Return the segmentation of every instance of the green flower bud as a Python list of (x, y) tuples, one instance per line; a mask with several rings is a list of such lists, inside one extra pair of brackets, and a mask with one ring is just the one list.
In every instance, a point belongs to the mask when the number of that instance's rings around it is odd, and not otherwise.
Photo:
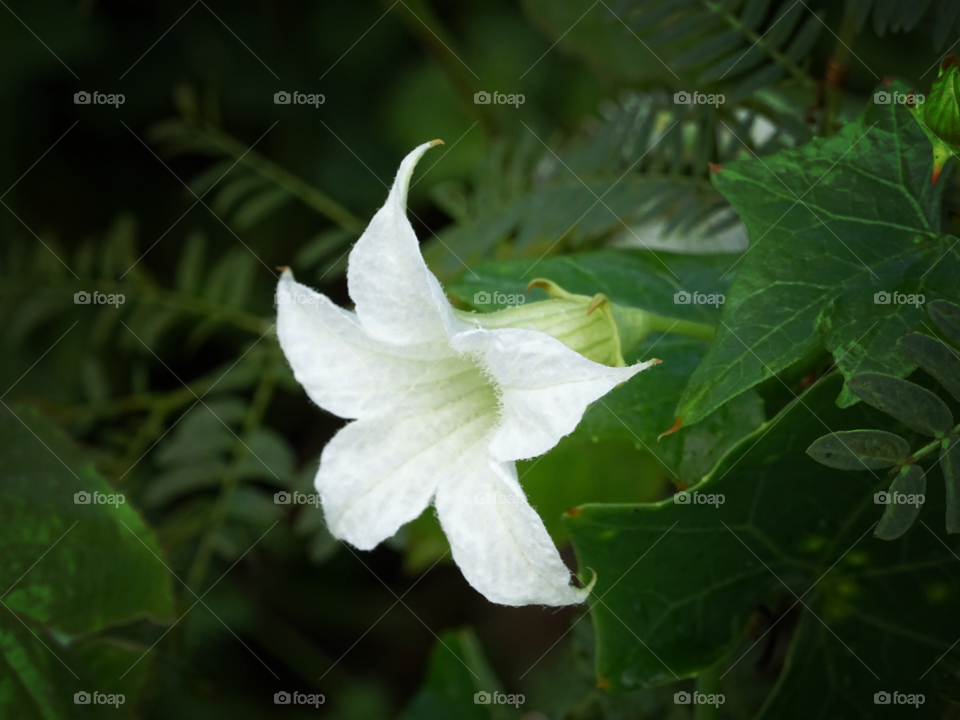
[(934, 81), (929, 95), (922, 106), (916, 103), (908, 103), (908, 107), (932, 143), (934, 163), (931, 178), (931, 185), (936, 183), (947, 160), (960, 151), (960, 58), (954, 55), (948, 55), (941, 63), (938, 79)]

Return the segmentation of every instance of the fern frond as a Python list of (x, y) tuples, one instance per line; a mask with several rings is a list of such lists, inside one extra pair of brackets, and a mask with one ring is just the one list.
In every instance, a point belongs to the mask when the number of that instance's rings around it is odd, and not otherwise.
[(788, 76), (809, 90), (815, 90), (817, 83), (802, 67), (823, 28), (820, 16), (815, 16), (801, 3), (786, 1), (775, 4), (770, 0), (726, 0), (722, 2), (709, 0), (627, 0), (616, 8), (633, 32), (675, 71), (699, 70), (697, 90), (710, 91), (718, 87), (726, 94), (728, 102), (739, 100)]

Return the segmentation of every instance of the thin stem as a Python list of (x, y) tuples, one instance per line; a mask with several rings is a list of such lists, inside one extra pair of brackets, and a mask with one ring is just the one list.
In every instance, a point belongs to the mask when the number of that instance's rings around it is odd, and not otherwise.
[(709, 325), (702, 323), (655, 315), (651, 315), (652, 329), (656, 331), (666, 332), (711, 341), (715, 335), (715, 328)]
[(344, 229), (358, 236), (365, 230), (367, 224), (351, 212), (324, 193), (278, 165), (259, 155), (231, 136), (211, 124), (195, 129), (210, 146), (233, 157), (296, 197)]
[(851, 11), (847, 11), (844, 16), (832, 56), (828, 62), (822, 86), (824, 95), (824, 104), (820, 127), (820, 134), (825, 137), (832, 135), (837, 131), (836, 120), (840, 110), (843, 96), (841, 87), (845, 77), (851, 55), (850, 45), (854, 42), (855, 32), (855, 14)]
[(232, 462), (225, 474), (219, 495), (209, 515), (208, 527), (201, 538), (199, 548), (189, 571), (187, 581), (188, 586), (198, 592), (208, 569), (217, 535), (226, 519), (234, 493), (239, 484), (239, 473), (240, 465), (248, 451), (248, 445), (253, 434), (260, 426), (266, 411), (272, 399), (277, 379), (275, 368), (277, 361), (276, 356), (272, 353), (265, 358), (263, 373), (251, 404), (245, 416), (242, 429), (242, 439), (237, 441), (234, 445)]
[[(696, 683), (696, 692), (705, 695), (712, 695), (716, 696), (720, 690), (720, 663), (703, 671), (697, 676)], [(717, 720), (720, 718), (719, 705), (705, 702), (700, 702), (695, 705), (694, 716), (695, 720)]]
[(478, 119), (489, 136), (499, 134), (501, 127), (489, 105), (478, 104), (474, 102), (474, 93), (481, 89), (461, 60), (462, 52), (451, 50), (457, 44), (425, 0), (406, 0), (398, 4), (393, 4), (410, 31), (433, 57), (448, 77), (466, 109)]

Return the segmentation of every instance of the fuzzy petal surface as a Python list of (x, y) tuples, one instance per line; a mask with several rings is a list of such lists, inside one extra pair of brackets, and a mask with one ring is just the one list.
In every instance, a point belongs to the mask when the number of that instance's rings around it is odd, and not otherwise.
[(491, 441), (490, 452), (494, 459), (505, 462), (536, 457), (553, 448), (561, 439), (575, 429), (588, 405), (631, 377), (655, 363), (651, 361), (627, 367), (612, 367), (595, 363), (569, 348), (555, 338), (540, 332), (513, 328), (492, 330), (469, 330), (451, 338), (451, 345), (458, 351), (468, 353), (476, 358), (497, 385), (500, 394), (501, 416), (500, 424)]
[(411, 414), (402, 408), (377, 418), (356, 420), (345, 427), (324, 447), (315, 486), (321, 495), (329, 529), (334, 536), (367, 551), (390, 537), (404, 524), (418, 517), (428, 505), (441, 481), (469, 475), (469, 470), (462, 458), (472, 458), (478, 448), (484, 453), (491, 430), (497, 421), (496, 395), (476, 366), (464, 364), (467, 370), (445, 386), (444, 392), (433, 394), (434, 406)]

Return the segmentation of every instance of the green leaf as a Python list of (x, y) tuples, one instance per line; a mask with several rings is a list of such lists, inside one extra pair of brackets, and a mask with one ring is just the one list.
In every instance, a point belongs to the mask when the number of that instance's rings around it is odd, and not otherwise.
[(474, 633), (469, 628), (456, 631), (446, 631), (439, 638), (431, 653), (426, 678), (421, 688), (401, 715), (400, 720), (504, 720), (521, 716), (516, 707), (501, 703), (478, 704), (475, 700), (476, 693), (503, 694), (501, 684), (492, 670)]
[(916, 465), (902, 467), (886, 494), (878, 494), (886, 503), (886, 508), (874, 534), (878, 539), (893, 540), (904, 534), (911, 526), (918, 516), (926, 496), (926, 479), (924, 470)]
[[(128, 715), (148, 665), (144, 662), (121, 681), (120, 677), (146, 649), (100, 641), (94, 635), (144, 618), (173, 619), (171, 581), (152, 533), (128, 503), (118, 504), (116, 493), (96, 471), (91, 461), (48, 421), (32, 409), (5, 410), (0, 410), (0, 565), (0, 584), (5, 590), (0, 620), (0, 717), (48, 719), (74, 717), (73, 693), (80, 691), (126, 694), (130, 703), (119, 716)], [(114, 496), (114, 504), (76, 504), (76, 492)]]
[(955, 436), (944, 440), (941, 448), (940, 461), (944, 476), (946, 488), (946, 527), (948, 533), (960, 533), (960, 437)]
[(960, 402), (960, 358), (955, 350), (939, 339), (917, 333), (912, 333), (901, 338), (898, 344), (901, 350), (917, 364), (931, 375), (955, 398)]
[[(955, 279), (960, 271), (960, 253), (940, 227), (942, 183), (930, 186), (930, 142), (902, 104), (871, 105), (862, 116), (831, 137), (821, 138), (763, 159), (729, 163), (711, 178), (744, 221), (753, 245), (737, 265), (738, 275), (731, 288), (716, 338), (685, 391), (677, 412), (688, 425), (696, 422), (735, 396), (794, 363), (822, 343), (832, 353), (846, 378), (868, 370), (904, 377), (914, 366), (895, 349), (896, 340), (908, 332), (920, 329), (925, 318), (918, 295), (928, 300), (955, 295)], [(880, 292), (915, 296), (915, 304), (888, 303)], [(857, 399), (846, 392), (840, 398), (841, 405), (852, 405)], [(886, 90), (904, 93), (909, 89), (896, 81)]]
[(829, 434), (817, 439), (806, 451), (815, 461), (835, 469), (860, 471), (887, 468), (904, 463), (910, 454), (910, 444), (899, 436), (892, 433), (876, 430), (856, 430)]
[[(924, 693), (929, 701), (912, 717), (937, 718), (933, 673), (919, 679), (960, 634), (960, 618), (948, 610), (960, 596), (960, 577), (954, 572), (957, 547), (946, 548), (930, 532), (915, 532), (892, 544), (870, 538), (879, 514), (872, 495), (887, 484), (888, 478), (824, 468), (801, 452), (828, 427), (838, 432), (891, 421), (865, 405), (841, 411), (831, 401), (843, 382), (837, 373), (824, 379), (768, 423), (731, 449), (703, 482), (687, 492), (717, 499), (716, 504), (663, 502), (650, 505), (586, 505), (564, 517), (581, 567), (595, 570), (598, 580), (588, 601), (597, 634), (597, 674), (612, 691), (624, 691), (690, 677), (721, 661), (721, 668), (732, 666), (754, 643), (743, 634), (757, 606), (796, 608), (801, 617), (788, 663), (761, 717), (791, 720), (812, 718), (883, 717), (874, 707), (873, 694), (881, 690)], [(940, 512), (940, 498), (931, 497), (926, 511)]]
[(861, 373), (847, 381), (847, 387), (863, 401), (899, 420), (914, 431), (931, 436), (942, 437), (953, 425), (952, 414), (946, 404), (932, 392), (909, 381), (879, 373)]
[(960, 345), (960, 306), (955, 303), (944, 301), (937, 301), (929, 304), (928, 309), (930, 315), (937, 327), (942, 331), (955, 343)]

